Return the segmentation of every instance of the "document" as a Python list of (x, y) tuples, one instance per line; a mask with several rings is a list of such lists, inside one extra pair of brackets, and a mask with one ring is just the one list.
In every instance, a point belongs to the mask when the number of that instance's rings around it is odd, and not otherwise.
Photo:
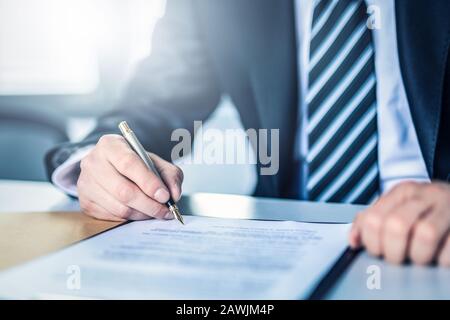
[(154, 220), (131, 222), (24, 265), (13, 268), (0, 273), (0, 298), (73, 298), (118, 299), (297, 299), (306, 298), (346, 248), (350, 224), (321, 224), (294, 222), (223, 219), (186, 216), (184, 226), (175, 220), (169, 221)]

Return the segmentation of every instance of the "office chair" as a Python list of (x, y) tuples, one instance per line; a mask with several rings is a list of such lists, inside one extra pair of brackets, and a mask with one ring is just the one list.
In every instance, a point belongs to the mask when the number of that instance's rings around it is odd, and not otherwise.
[(65, 121), (57, 117), (27, 109), (19, 108), (10, 108), (3, 106), (0, 109), (0, 179), (30, 180), (37, 181), (46, 181), (47, 179), (44, 163), (44, 154), (54, 145), (68, 140), (65, 128)]

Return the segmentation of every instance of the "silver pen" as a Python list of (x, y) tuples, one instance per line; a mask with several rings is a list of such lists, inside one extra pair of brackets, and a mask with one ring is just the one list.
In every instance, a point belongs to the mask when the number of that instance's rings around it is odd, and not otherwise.
[[(122, 121), (118, 126), (123, 136), (126, 140), (130, 146), (138, 155), (143, 161), (149, 170), (150, 170), (160, 179), (163, 184), (164, 182), (155, 166), (153, 162), (142, 145), (139, 141), (134, 133), (128, 125), (126, 121)], [(170, 211), (174, 216), (180, 223), (184, 224), (182, 216), (174, 200), (171, 197), (166, 203), (166, 205)]]

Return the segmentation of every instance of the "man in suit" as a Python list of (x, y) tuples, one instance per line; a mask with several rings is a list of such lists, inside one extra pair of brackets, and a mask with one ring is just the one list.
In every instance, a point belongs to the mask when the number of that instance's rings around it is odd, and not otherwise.
[[(237, 106), (244, 128), (279, 129), (280, 169), (276, 175), (259, 175), (255, 196), (306, 199), (314, 201), (372, 204), (356, 218), (350, 237), (352, 247), (363, 246), (372, 254), (398, 264), (408, 259), (419, 264), (434, 262), (450, 267), (450, 187), (447, 183), (450, 177), (450, 19), (450, 2), (446, 0), (282, 0), (216, 0), (168, 0), (165, 16), (158, 24), (154, 33), (152, 55), (141, 63), (125, 95), (115, 111), (100, 118), (96, 128), (82, 143), (59, 146), (46, 155), (51, 180), (73, 196), (78, 196), (84, 212), (96, 218), (112, 220), (158, 218), (171, 219), (171, 215), (163, 204), (170, 196), (180, 198), (183, 175), (180, 169), (170, 163), (171, 133), (178, 128), (192, 129), (194, 121), (206, 119), (216, 106), (222, 94), (227, 94)], [(151, 154), (168, 188), (147, 170), (116, 130), (121, 120), (128, 121)]]

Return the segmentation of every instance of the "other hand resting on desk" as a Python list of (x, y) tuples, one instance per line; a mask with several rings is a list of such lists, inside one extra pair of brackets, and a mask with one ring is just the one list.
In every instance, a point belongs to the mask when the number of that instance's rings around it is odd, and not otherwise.
[(407, 182), (398, 185), (385, 195), (379, 198), (375, 204), (357, 216), (350, 234), (350, 245), (355, 248), (364, 246), (371, 255), (384, 257), (388, 261), (394, 263), (401, 263), (408, 259), (414, 263), (423, 265), (436, 261), (443, 266), (450, 267), (450, 185), (443, 183), (423, 183)]

